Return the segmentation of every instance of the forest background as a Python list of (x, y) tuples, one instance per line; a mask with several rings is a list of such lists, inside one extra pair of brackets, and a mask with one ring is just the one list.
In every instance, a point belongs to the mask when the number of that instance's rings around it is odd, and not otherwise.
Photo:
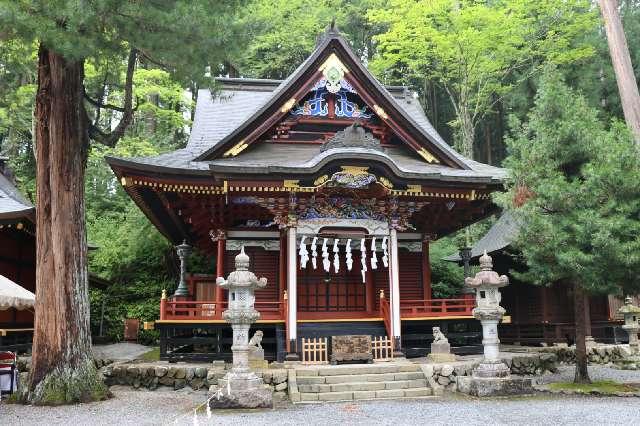
[[(255, 0), (245, 3), (230, 26), (236, 39), (226, 61), (217, 69), (209, 70), (211, 90), (216, 91), (215, 76), (284, 79), (313, 51), (317, 37), (333, 19), (361, 59), (385, 85), (408, 85), (415, 93), (437, 131), (463, 153), (487, 164), (501, 165), (507, 154), (504, 138), (509, 132), (510, 117), (525, 119), (534, 102), (541, 69), (551, 62), (569, 85), (584, 96), (605, 125), (623, 117), (603, 28), (596, 7), (588, 0), (451, 1), (363, 0), (349, 1)], [(165, 287), (170, 294), (177, 284), (177, 263), (172, 246), (160, 235), (122, 189), (103, 159), (105, 155), (146, 157), (186, 146), (199, 85), (142, 56), (137, 61), (134, 76), (134, 96), (137, 105), (132, 123), (115, 148), (92, 144), (86, 176), (86, 195), (88, 240), (99, 248), (91, 253), (90, 271), (114, 283), (108, 290), (91, 290), (92, 329), (97, 335), (104, 301), (104, 333), (114, 339), (121, 339), (123, 318), (157, 319), (160, 293)], [(20, 189), (34, 202), (35, 190), (32, 119), (36, 86), (36, 46), (15, 41), (0, 44), (0, 154), (8, 158)], [(104, 56), (85, 65), (85, 90), (89, 99), (98, 100), (101, 106), (86, 102), (95, 123), (106, 129), (113, 128), (122, 116), (119, 110), (102, 106), (121, 104), (128, 57)], [(468, 232), (443, 238), (431, 246), (434, 297), (448, 297), (462, 285), (462, 269), (441, 259), (478, 238), (491, 222), (491, 218)], [(620, 1), (622, 18), (637, 79), (640, 74), (640, 0)], [(211, 273), (216, 260), (197, 255), (190, 261), (189, 272)], [(157, 337), (149, 331), (142, 338), (150, 343)]]

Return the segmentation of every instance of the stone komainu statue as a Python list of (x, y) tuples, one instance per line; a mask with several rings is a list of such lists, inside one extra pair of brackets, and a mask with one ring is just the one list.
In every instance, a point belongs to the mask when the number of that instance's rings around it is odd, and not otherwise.
[(258, 348), (258, 349), (262, 349), (261, 342), (263, 337), (263, 333), (261, 330), (257, 330), (254, 334), (249, 341), (249, 347), (254, 346)]
[(442, 342), (444, 343), (448, 343), (448, 339), (446, 337), (441, 331), (439, 327), (434, 327), (433, 326), (432, 331), (434, 338), (434, 343)]

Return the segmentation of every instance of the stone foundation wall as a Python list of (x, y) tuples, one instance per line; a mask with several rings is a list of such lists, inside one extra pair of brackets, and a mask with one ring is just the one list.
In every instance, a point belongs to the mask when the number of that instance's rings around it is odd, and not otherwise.
[[(457, 377), (464, 376), (470, 376), (479, 361), (461, 361), (443, 364), (422, 364), (421, 367), (430, 385), (434, 390), (435, 395), (445, 390), (453, 392), (456, 391)], [(540, 375), (546, 372), (553, 372), (557, 371), (557, 358), (555, 354), (549, 353), (542, 354), (528, 354), (508, 356), (503, 358), (504, 362), (509, 366), (512, 374), (521, 375)]]
[[(194, 390), (205, 389), (218, 384), (218, 380), (224, 377), (227, 372), (224, 363), (218, 363), (197, 366), (143, 363), (115, 363), (101, 368), (107, 385), (127, 385), (137, 389), (142, 388), (154, 390), (161, 386), (169, 387), (176, 390), (188, 387)], [(275, 392), (286, 392), (288, 374), (286, 369), (270, 369), (255, 372), (263, 379), (264, 383), (270, 385)]]
[[(614, 363), (619, 361), (630, 353), (628, 345), (599, 345), (589, 349), (587, 351), (589, 362), (593, 364), (603, 364)], [(551, 353), (556, 355), (560, 363), (575, 364), (575, 347), (546, 347), (539, 350), (544, 353)]]

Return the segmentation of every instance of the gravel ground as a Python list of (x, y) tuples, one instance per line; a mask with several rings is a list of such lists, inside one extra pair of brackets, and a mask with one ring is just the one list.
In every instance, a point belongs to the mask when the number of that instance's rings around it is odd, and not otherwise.
[[(290, 425), (408, 425), (423, 424), (508, 425), (626, 425), (637, 424), (640, 420), (640, 398), (551, 397), (545, 396), (507, 399), (480, 400), (451, 397), (371, 402), (298, 405), (278, 410), (263, 410), (251, 412), (236, 411), (216, 413), (209, 420), (205, 414), (198, 415), (198, 425), (263, 425), (267, 424)], [(65, 407), (35, 407), (0, 404), (0, 424), (8, 426), (13, 425), (149, 425), (171, 424), (188, 425), (196, 424), (190, 411), (205, 398), (204, 393), (163, 391), (150, 392), (115, 389), (115, 397), (109, 401)]]
[[(215, 412), (210, 420), (204, 413), (198, 415), (198, 425), (263, 425), (268, 424), (291, 425), (413, 425), (417, 424), (514, 425), (625, 425), (640, 424), (640, 398), (615, 398), (545, 395), (526, 397), (477, 400), (458, 396), (450, 395), (445, 397), (408, 400), (299, 405), (273, 410)], [(206, 393), (184, 389), (176, 392), (170, 390), (136, 391), (127, 387), (115, 386), (112, 390), (115, 398), (102, 402), (61, 407), (38, 407), (0, 404), (0, 425), (114, 425), (154, 425), (169, 424), (194, 425), (193, 409), (205, 401)], [(600, 366), (590, 366), (591, 377), (596, 380), (605, 379), (640, 383), (640, 372), (616, 370)], [(545, 383), (573, 380), (573, 367), (562, 366), (557, 374), (548, 374), (542, 377)]]
[(153, 348), (134, 343), (121, 342), (123, 343), (119, 343), (104, 345), (94, 345), (92, 348), (94, 357), (102, 359), (123, 360), (132, 360), (137, 358), (143, 354), (152, 350)]
[[(595, 381), (600, 380), (612, 380), (618, 382), (640, 383), (640, 371), (626, 370), (620, 370), (600, 365), (589, 365), (589, 374), (591, 379)], [(575, 370), (574, 366), (560, 366), (558, 369), (558, 373), (550, 374), (546, 374), (538, 378), (541, 384), (545, 384), (557, 382), (569, 382), (573, 381)], [(640, 407), (638, 409), (640, 413)]]

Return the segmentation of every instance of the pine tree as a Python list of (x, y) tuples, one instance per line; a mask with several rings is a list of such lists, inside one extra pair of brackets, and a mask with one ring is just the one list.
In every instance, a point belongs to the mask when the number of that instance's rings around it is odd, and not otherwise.
[(607, 130), (600, 120), (596, 110), (588, 106), (586, 100), (567, 86), (555, 70), (547, 69), (541, 80), (534, 106), (525, 124), (513, 123), (515, 130), (507, 143), (510, 152), (505, 164), (510, 171), (506, 192), (499, 200), (503, 207), (512, 209), (523, 226), (515, 245), (523, 252), (528, 268), (523, 278), (540, 285), (563, 281), (572, 284), (574, 296), (577, 358), (575, 383), (589, 382), (585, 341), (584, 294), (609, 294), (636, 293), (640, 288), (637, 277), (640, 272), (640, 156), (629, 132), (622, 123), (615, 123)]
[[(38, 404), (59, 404), (103, 398), (108, 391), (99, 379), (92, 361), (89, 322), (89, 302), (87, 284), (87, 254), (84, 193), (84, 177), (90, 140), (113, 146), (131, 123), (136, 100), (132, 99), (133, 73), (139, 60), (157, 64), (183, 78), (204, 79), (207, 65), (214, 70), (218, 68), (232, 44), (231, 30), (236, 3), (231, 1), (197, 0), (138, 1), (118, 0), (0, 0), (0, 39), (39, 43), (37, 90), (34, 118), (36, 162), (37, 217), (36, 316), (29, 393), (29, 400)], [(124, 98), (121, 106), (112, 106), (121, 116), (119, 124), (112, 129), (103, 130), (96, 127), (87, 114), (86, 103), (101, 107), (100, 100), (87, 99), (84, 88), (84, 64), (91, 59), (110, 56), (126, 58), (127, 66), (124, 84)]]

